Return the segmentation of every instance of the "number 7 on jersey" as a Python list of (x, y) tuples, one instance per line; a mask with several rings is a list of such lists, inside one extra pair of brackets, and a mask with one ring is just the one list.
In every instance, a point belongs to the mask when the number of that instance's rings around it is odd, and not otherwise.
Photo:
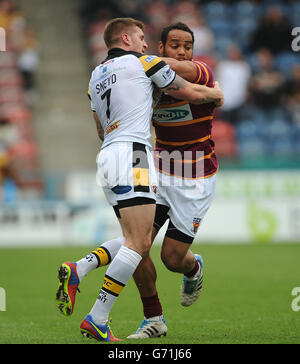
[(103, 100), (106, 96), (107, 100), (107, 108), (106, 113), (107, 119), (110, 119), (110, 101), (111, 89), (108, 89), (106, 92), (101, 95), (101, 99)]

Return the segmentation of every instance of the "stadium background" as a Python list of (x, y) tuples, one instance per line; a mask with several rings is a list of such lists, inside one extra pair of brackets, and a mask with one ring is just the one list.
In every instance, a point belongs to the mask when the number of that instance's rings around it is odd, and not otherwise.
[(9, 178), (3, 181), (0, 209), (0, 245), (92, 244), (114, 237), (119, 228), (95, 180), (95, 161), (99, 146), (86, 95), (90, 72), (105, 55), (105, 46), (101, 35), (106, 21), (114, 16), (133, 16), (145, 21), (149, 53), (156, 53), (156, 46), (161, 28), (167, 24), (178, 21), (186, 22), (195, 32), (194, 58), (203, 60), (210, 65), (224, 90), (226, 103), (223, 108), (217, 111), (213, 127), (213, 135), (220, 164), (216, 196), (212, 207), (203, 223), (197, 241), (208, 242), (279, 242), (300, 241), (300, 54), (292, 50), (292, 30), (300, 20), (300, 4), (296, 1), (168, 1), (128, 0), (120, 1), (82, 0), (41, 2), (37, 0), (1, 0), (0, 5), (0, 27), (6, 31), (6, 51), (0, 53), (0, 135), (1, 155), (9, 154), (24, 184), (22, 191)]

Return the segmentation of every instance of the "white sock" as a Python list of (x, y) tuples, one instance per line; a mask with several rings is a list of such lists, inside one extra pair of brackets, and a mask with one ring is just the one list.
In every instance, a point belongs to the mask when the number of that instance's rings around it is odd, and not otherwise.
[(109, 314), (115, 301), (133, 274), (142, 258), (137, 252), (124, 246), (122, 246), (115, 257), (113, 261), (109, 266), (104, 277), (104, 282), (99, 295), (90, 313), (95, 323), (99, 325), (107, 324)]
[(97, 249), (92, 252), (85, 257), (76, 262), (77, 266), (77, 273), (80, 281), (90, 272), (98, 267), (106, 265), (110, 263), (115, 257), (120, 248), (125, 242), (125, 237), (118, 237), (118, 238), (108, 241), (104, 243)]

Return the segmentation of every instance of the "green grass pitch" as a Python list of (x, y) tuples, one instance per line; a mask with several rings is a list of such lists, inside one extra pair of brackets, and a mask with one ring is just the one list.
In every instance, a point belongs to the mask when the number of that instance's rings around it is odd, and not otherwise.
[[(204, 256), (204, 288), (198, 301), (187, 309), (179, 304), (179, 291), (182, 275), (167, 271), (160, 260), (160, 246), (154, 244), (151, 254), (156, 264), (158, 275), (158, 288), (168, 327), (167, 337), (145, 340), (123, 340), (124, 344), (186, 344), (219, 343), (223, 344), (244, 343), (252, 344), (257, 343), (300, 343), (300, 311), (293, 311), (291, 305), (294, 298), (291, 293), (294, 287), (300, 287), (300, 244), (252, 245), (216, 245), (202, 244), (191, 247), (193, 251)], [(79, 259), (91, 251), (93, 247), (66, 247), (62, 248), (28, 248), (0, 249), (0, 286), (6, 291), (6, 311), (0, 311), (0, 343), (25, 343), (100, 344), (96, 341), (83, 338), (80, 334), (79, 325), (94, 303), (100, 289), (106, 268), (100, 268), (90, 273), (82, 282), (80, 286), (81, 292), (77, 296), (74, 315), (65, 318), (56, 308), (55, 297), (57, 286), (57, 269), (62, 261)], [(124, 338), (136, 330), (143, 318), (141, 302), (132, 278), (116, 302), (111, 313), (113, 331), (117, 337)]]

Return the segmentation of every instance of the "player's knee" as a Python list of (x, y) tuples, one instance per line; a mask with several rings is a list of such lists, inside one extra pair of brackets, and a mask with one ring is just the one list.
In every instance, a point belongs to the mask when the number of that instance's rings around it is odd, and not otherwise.
[(136, 239), (134, 242), (134, 244), (131, 244), (135, 247), (133, 249), (137, 251), (142, 257), (143, 259), (148, 257), (151, 246), (151, 237), (149, 236), (147, 236), (142, 239)]
[(151, 245), (151, 241), (152, 243), (151, 236), (150, 235), (146, 236), (143, 240), (142, 247), (142, 252), (143, 250), (142, 256), (143, 258), (148, 256), (149, 254), (150, 249), (152, 244)]

